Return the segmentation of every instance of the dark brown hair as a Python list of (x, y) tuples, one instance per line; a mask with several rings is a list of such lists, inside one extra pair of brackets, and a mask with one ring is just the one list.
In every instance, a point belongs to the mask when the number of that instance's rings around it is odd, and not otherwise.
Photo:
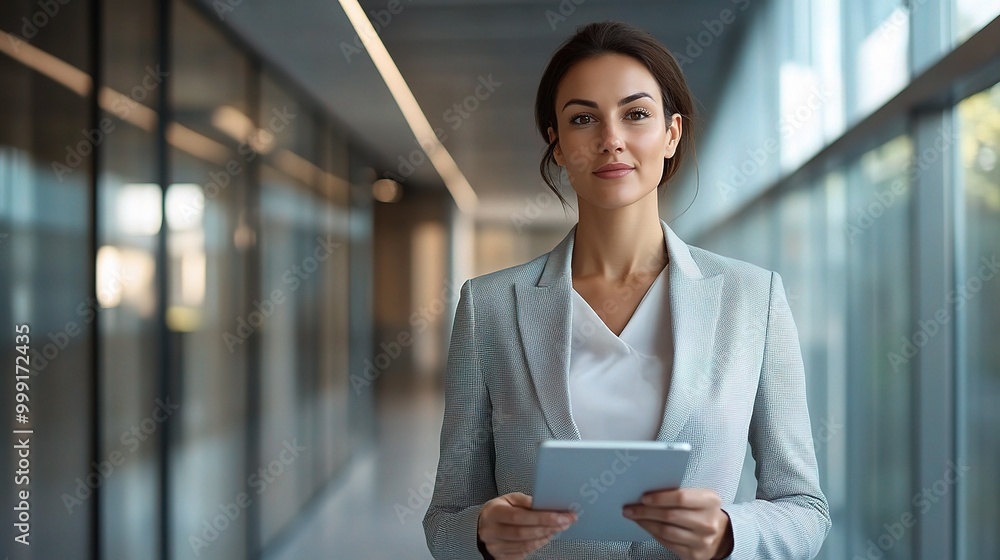
[[(676, 59), (666, 48), (646, 31), (617, 20), (590, 23), (578, 28), (576, 34), (564, 42), (550, 60), (542, 76), (536, 96), (535, 111), (536, 126), (547, 146), (540, 164), (542, 179), (566, 206), (566, 201), (557, 188), (553, 170), (558, 168), (554, 160), (554, 149), (558, 139), (558, 124), (555, 108), (556, 90), (563, 77), (575, 64), (607, 54), (619, 54), (629, 56), (641, 62), (651, 73), (659, 85), (666, 117), (679, 113), (682, 118), (682, 135), (673, 157), (666, 159), (663, 173), (657, 187), (662, 186), (676, 174), (686, 153), (694, 150), (694, 101)], [(549, 142), (547, 129), (551, 126), (556, 132), (556, 140)]]

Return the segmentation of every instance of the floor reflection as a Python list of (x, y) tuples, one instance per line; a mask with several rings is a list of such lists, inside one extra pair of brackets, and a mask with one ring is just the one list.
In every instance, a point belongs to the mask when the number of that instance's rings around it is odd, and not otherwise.
[(386, 377), (377, 398), (377, 441), (353, 459), (343, 474), (326, 492), (303, 526), (292, 531), (289, 540), (264, 556), (264, 560), (333, 559), (340, 560), (431, 560), (425, 541), (421, 522), (428, 505), (437, 463), (440, 428), (443, 415), (443, 392), (431, 382), (406, 381), (403, 377), (392, 379)]

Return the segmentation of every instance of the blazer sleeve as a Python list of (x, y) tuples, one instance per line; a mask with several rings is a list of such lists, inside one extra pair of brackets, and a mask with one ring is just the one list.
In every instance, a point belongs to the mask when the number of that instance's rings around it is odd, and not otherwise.
[(763, 360), (749, 431), (749, 441), (756, 464), (755, 473), (758, 482), (755, 500), (723, 506), (731, 520), (734, 548), (729, 558), (736, 560), (764, 558), (807, 559), (817, 555), (831, 527), (828, 502), (819, 485), (818, 470), (807, 407), (804, 369), (797, 332), (786, 298), (780, 274), (771, 272), (770, 299), (765, 338)]
[(471, 279), (463, 284), (455, 318), (446, 364), (445, 379), (445, 408), (440, 440), (440, 453), (434, 490), (429, 507), (423, 519), (426, 542), (433, 557), (439, 560), (469, 560), (483, 557), (477, 547), (478, 517), (483, 504), (498, 495), (494, 471), (494, 447), (492, 427), (492, 406), (480, 365)]

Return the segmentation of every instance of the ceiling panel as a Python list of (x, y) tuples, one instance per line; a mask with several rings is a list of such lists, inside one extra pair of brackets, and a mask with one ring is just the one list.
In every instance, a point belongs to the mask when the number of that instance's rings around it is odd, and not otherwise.
[[(363, 0), (362, 5), (433, 127), (440, 127), (448, 137), (443, 141), (485, 206), (493, 205), (491, 219), (496, 219), (496, 210), (536, 196), (545, 189), (537, 169), (544, 144), (533, 127), (533, 105), (538, 82), (550, 56), (581, 24), (616, 18), (645, 28), (675, 53), (684, 53), (693, 41), (709, 39), (705, 22), (718, 19), (723, 10), (730, 9), (736, 16), (683, 71), (704, 116), (708, 117), (740, 43), (743, 26), (758, 4), (740, 0), (561, 0), (514, 0), (494, 1), (454, 0)], [(356, 35), (338, 2), (244, 0), (233, 12), (224, 14), (224, 22), (256, 47), (268, 61), (280, 67), (351, 131), (354, 138), (380, 156), (387, 171), (398, 173), (398, 158), (409, 156), (419, 146), (369, 57), (354, 50)], [(407, 178), (406, 187), (444, 189), (443, 182), (428, 162)], [(499, 84), (486, 100), (471, 101), (477, 85), (490, 77)], [(466, 101), (476, 109), (461, 115), (454, 106)], [(553, 216), (562, 222), (563, 212), (556, 206)]]

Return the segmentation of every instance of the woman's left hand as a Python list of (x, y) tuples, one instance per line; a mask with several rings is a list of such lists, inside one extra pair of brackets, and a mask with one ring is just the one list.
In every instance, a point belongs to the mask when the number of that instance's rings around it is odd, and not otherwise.
[(663, 546), (679, 555), (685, 560), (705, 560), (722, 559), (731, 554), (733, 546), (730, 520), (728, 514), (721, 509), (721, 498), (710, 489), (680, 488), (676, 489), (650, 492), (643, 495), (642, 503), (626, 506), (623, 513), (646, 530)]

